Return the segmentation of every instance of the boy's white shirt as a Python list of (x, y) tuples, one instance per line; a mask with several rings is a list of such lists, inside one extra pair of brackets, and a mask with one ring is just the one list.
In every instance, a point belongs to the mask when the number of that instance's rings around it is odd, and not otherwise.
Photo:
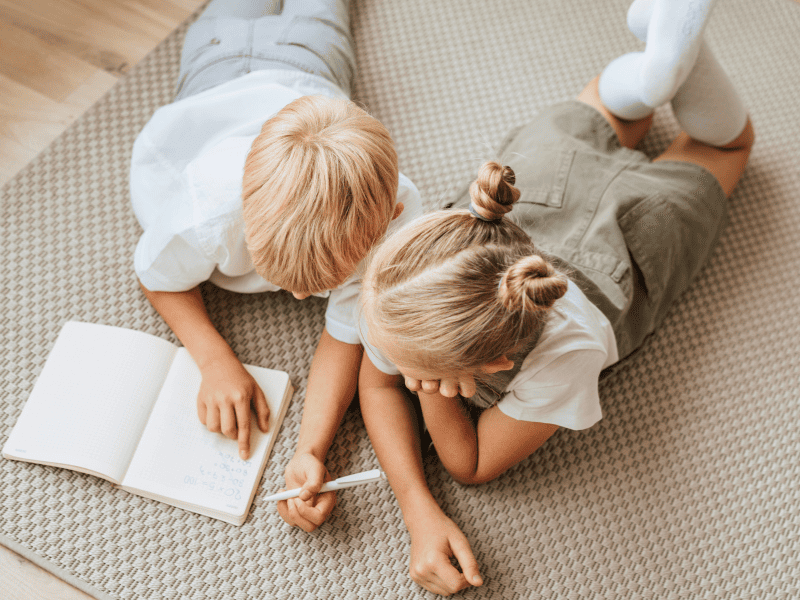
[[(159, 108), (134, 142), (130, 176), (130, 187), (134, 212), (144, 230), (134, 253), (134, 268), (141, 283), (151, 291), (186, 291), (205, 281), (234, 292), (255, 293), (281, 289), (256, 273), (245, 243), (241, 193), (244, 164), (252, 143), (265, 121), (290, 102), (304, 95), (320, 95), (348, 99), (342, 90), (323, 78), (293, 70), (259, 70), (201, 93)], [(360, 288), (361, 268), (337, 289), (317, 295), (330, 297), (326, 314), (326, 329), (336, 340), (353, 344), (359, 343), (354, 313)], [(405, 207), (400, 216), (391, 222), (387, 235), (422, 213), (421, 197), (413, 183), (401, 173), (397, 199)]]
[[(524, 359), (520, 371), (509, 383), (502, 398), (497, 403), (498, 409), (509, 417), (519, 420), (553, 424), (576, 430), (589, 428), (602, 418), (598, 389), (598, 379), (601, 371), (619, 360), (615, 336), (608, 318), (590, 302), (575, 283), (570, 282), (566, 294), (556, 302), (536, 346)], [(398, 368), (369, 342), (366, 319), (360, 318), (360, 328), (365, 351), (375, 366), (384, 373), (392, 375), (400, 374)]]

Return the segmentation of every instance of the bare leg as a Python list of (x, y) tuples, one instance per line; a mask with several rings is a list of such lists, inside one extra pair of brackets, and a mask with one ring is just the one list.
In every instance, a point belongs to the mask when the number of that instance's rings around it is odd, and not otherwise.
[(655, 161), (669, 160), (695, 163), (705, 168), (712, 173), (719, 182), (726, 195), (730, 196), (743, 173), (751, 151), (755, 138), (752, 124), (748, 118), (741, 134), (734, 140), (723, 146), (712, 146), (693, 139), (687, 132), (682, 132), (672, 143)]
[[(669, 160), (695, 163), (705, 168), (712, 173), (719, 182), (726, 195), (730, 196), (743, 173), (749, 157), (755, 137), (752, 125), (748, 117), (742, 133), (731, 142), (720, 146), (714, 146), (695, 140), (685, 132), (681, 132), (670, 145), (655, 161)], [(640, 142), (652, 124), (652, 115), (633, 121), (622, 120), (612, 114), (602, 103), (598, 90), (598, 76), (586, 86), (577, 99), (593, 107), (601, 113), (615, 130), (623, 146), (633, 148)]]
[(593, 107), (601, 113), (611, 125), (615, 131), (622, 145), (629, 148), (635, 148), (648, 131), (652, 123), (653, 117), (651, 113), (643, 118), (635, 120), (624, 120), (617, 117), (608, 110), (601, 100), (598, 88), (599, 76), (589, 82), (582, 92), (578, 95), (577, 99)]

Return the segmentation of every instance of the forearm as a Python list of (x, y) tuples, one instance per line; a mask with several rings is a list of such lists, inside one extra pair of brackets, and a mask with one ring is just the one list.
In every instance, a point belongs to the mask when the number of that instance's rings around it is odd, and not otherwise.
[(459, 397), (449, 398), (440, 395), (421, 392), (419, 395), (423, 416), (432, 440), (442, 463), (451, 475), (458, 481), (468, 482), (473, 479), (477, 469), (479, 456), (478, 441), (476, 430)]
[(296, 453), (310, 453), (323, 463), (343, 416), (356, 394), (359, 367), (363, 350), (360, 345), (346, 344), (335, 339), (324, 329), (311, 365)]
[(456, 480), (463, 483), (474, 484), (486, 482), (495, 478), (539, 448), (558, 429), (558, 425), (517, 420), (503, 414), (497, 405), (483, 411), (476, 424), (472, 421), (459, 400), (442, 397), (438, 395), (420, 394), (421, 407), (431, 436), (443, 465)]
[(225, 359), (236, 358), (230, 347), (214, 326), (205, 307), (199, 286), (183, 292), (156, 292), (148, 290), (140, 283), (143, 292), (148, 299), (188, 351), (202, 370), (209, 364), (221, 358)]
[(421, 511), (428, 510), (440, 510), (427, 485), (424, 474), (415, 413), (408, 400), (400, 389), (379, 387), (371, 388), (360, 386), (359, 391), (362, 415), (370, 439), (379, 461), (396, 496), (407, 525), (411, 531)]

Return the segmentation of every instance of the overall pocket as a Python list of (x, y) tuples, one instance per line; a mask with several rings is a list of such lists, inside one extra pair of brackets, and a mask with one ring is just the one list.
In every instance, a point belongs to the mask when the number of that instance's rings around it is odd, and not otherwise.
[(666, 198), (660, 193), (656, 192), (645, 198), (630, 209), (619, 220), (619, 225), (632, 259), (641, 271), (644, 287), (646, 301), (652, 306), (657, 306), (661, 301), (672, 275), (681, 268), (680, 259), (681, 240), (675, 223), (680, 219)]

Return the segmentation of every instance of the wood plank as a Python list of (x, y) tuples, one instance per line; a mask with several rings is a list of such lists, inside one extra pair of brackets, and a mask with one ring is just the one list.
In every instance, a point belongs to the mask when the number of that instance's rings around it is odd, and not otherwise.
[(3, 101), (0, 111), (0, 182), (7, 181), (44, 149), (95, 102), (100, 99), (118, 79), (112, 75), (94, 68), (83, 81), (75, 83), (61, 101), (54, 100), (5, 76), (0, 74), (0, 97)]
[(0, 0), (0, 185), (4, 184), (105, 93), (115, 82), (184, 20), (203, 4), (205, 0)]
[(98, 69), (53, 44), (48, 38), (39, 36), (28, 30), (16, 26), (6, 21), (0, 21), (0, 37), (3, 41), (3, 50), (0, 54), (0, 74), (14, 80), (23, 86), (36, 91), (58, 102), (71, 93), (73, 89)]
[(0, 544), (0, 597), (4, 600), (92, 600), (91, 597), (70, 585)]
[(160, 41), (197, 6), (199, 2), (179, 2), (144, 0), (132, 2), (97, 0), (37, 0), (33, 2), (22, 2), (18, 0), (1, 0), (0, 5), (0, 19), (100, 69), (119, 74), (124, 73)]

